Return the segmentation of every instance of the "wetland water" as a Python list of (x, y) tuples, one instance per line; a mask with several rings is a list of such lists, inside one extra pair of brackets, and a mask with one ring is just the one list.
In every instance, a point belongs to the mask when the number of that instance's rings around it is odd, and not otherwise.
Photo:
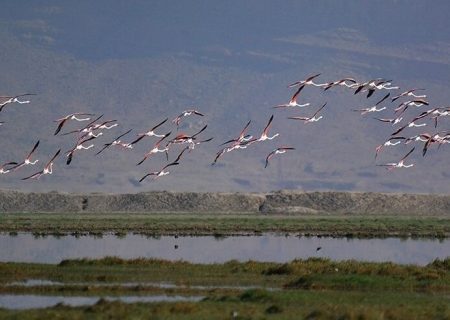
[(0, 261), (10, 262), (58, 263), (64, 259), (87, 258), (101, 258), (107, 256), (115, 256), (127, 259), (142, 257), (147, 258), (156, 258), (170, 260), (183, 260), (195, 263), (220, 263), (235, 259), (239, 261), (287, 262), (296, 259), (303, 259), (311, 257), (322, 257), (338, 260), (356, 259), (362, 261), (372, 261), (377, 262), (390, 261), (395, 263), (424, 265), (438, 258), (443, 259), (450, 255), (450, 239), (439, 240), (427, 239), (403, 239), (397, 238), (367, 239), (319, 237), (312, 237), (284, 236), (272, 234), (266, 234), (258, 236), (233, 236), (222, 238), (210, 236), (185, 237), (163, 236), (155, 238), (142, 235), (129, 234), (123, 237), (108, 234), (101, 237), (87, 236), (76, 237), (71, 235), (59, 237), (52, 236), (36, 237), (29, 233), (20, 233), (16, 235), (0, 234)]
[(157, 296), (132, 296), (110, 297), (82, 297), (60, 296), (27, 295), (0, 295), (0, 308), (13, 309), (26, 309), (50, 307), (60, 303), (70, 306), (77, 306), (92, 305), (96, 303), (101, 299), (109, 301), (119, 301), (127, 303), (142, 302), (179, 302), (184, 301), (193, 302), (197, 302), (203, 299), (203, 296), (195, 296), (191, 297), (159, 295)]

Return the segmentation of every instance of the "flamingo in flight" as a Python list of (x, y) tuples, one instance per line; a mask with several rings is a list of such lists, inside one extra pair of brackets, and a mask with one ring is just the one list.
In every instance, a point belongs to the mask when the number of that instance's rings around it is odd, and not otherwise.
[(428, 96), (424, 95), (416, 95), (414, 92), (421, 90), (425, 90), (426, 89), (414, 88), (416, 89), (411, 89), (404, 92), (396, 96), (392, 97), (392, 102), (396, 101), (398, 99), (405, 96), (410, 96), (414, 98), (425, 98)]
[(396, 168), (409, 168), (414, 166), (414, 164), (405, 165), (404, 162), (407, 157), (415, 150), (415, 147), (413, 147), (400, 161), (393, 163), (389, 163), (377, 165), (378, 166), (383, 166), (387, 168), (387, 170), (392, 170)]
[(66, 163), (68, 166), (71, 162), (73, 157), (73, 155), (77, 150), (87, 150), (95, 146), (93, 145), (95, 144), (91, 144), (88, 146), (84, 146), (83, 144), (96, 138), (94, 137), (90, 137), (85, 139), (77, 141), (76, 145), (70, 150), (66, 153), (67, 159)]
[(421, 138), (425, 139), (425, 143), (422, 151), (422, 155), (425, 156), (429, 146), (434, 143), (438, 143), (439, 147), (444, 143), (449, 143), (450, 136), (449, 135), (448, 131), (444, 131), (445, 135), (446, 136), (440, 136), (440, 133), (433, 134), (433, 135), (426, 133), (419, 134)]
[(141, 182), (149, 176), (154, 176), (153, 180), (157, 179), (159, 177), (164, 176), (170, 174), (170, 172), (164, 170), (171, 166), (178, 165), (179, 165), (179, 161), (182, 155), (188, 148), (189, 147), (187, 147), (183, 149), (176, 159), (172, 162), (166, 165), (161, 169), (158, 171), (150, 172), (143, 176), (143, 177), (138, 181)]
[(234, 143), (234, 144), (229, 147), (222, 148), (222, 149), (217, 152), (215, 158), (212, 163), (211, 165), (215, 165), (219, 158), (226, 152), (230, 152), (234, 150), (241, 149), (245, 149), (249, 146), (257, 141), (258, 140), (254, 138), (249, 140)]
[(238, 142), (235, 143), (226, 149), (226, 152), (230, 152), (234, 150), (241, 149), (245, 149), (252, 144), (258, 141), (256, 140), (258, 139), (254, 138), (249, 140)]
[(322, 87), (328, 84), (317, 84), (313, 82), (313, 79), (318, 78), (316, 77), (320, 76), (320, 73), (311, 76), (305, 79), (306, 80), (297, 81), (288, 85), (287, 87), (289, 88), (298, 86), (307, 85), (312, 85), (318, 87)]
[(44, 169), (30, 176), (23, 178), (22, 179), (22, 180), (35, 179), (39, 179), (42, 175), (51, 174), (52, 174), (53, 171), (52, 170), (54, 161), (56, 158), (60, 153), (61, 149), (60, 148), (45, 166)]
[[(344, 86), (350, 88), (351, 88), (357, 84), (357, 82), (355, 79), (351, 78), (344, 78), (333, 82), (327, 83), (324, 87), (324, 91), (326, 91), (335, 86)], [(346, 83), (349, 82), (350, 82), (350, 84)]]
[(138, 138), (131, 143), (134, 144), (138, 142), (147, 136), (149, 137), (154, 136), (160, 138), (164, 137), (165, 136), (164, 134), (162, 135), (157, 134), (153, 131), (155, 130), (162, 125), (169, 119), (167, 117), (166, 119), (159, 123), (153, 127), (148, 131), (147, 132), (138, 134)]
[(223, 148), (217, 152), (215, 157), (212, 163), (211, 164), (211, 165), (215, 165), (220, 157), (227, 151), (228, 147), (224, 147), (226, 148)]
[(84, 126), (85, 127), (79, 128), (79, 129), (64, 133), (61, 135), (66, 135), (74, 133), (78, 133), (80, 135), (86, 133), (92, 132), (92, 129), (95, 123), (103, 117), (103, 114), (102, 114), (95, 119)]
[[(370, 80), (359, 85), (355, 91), (354, 94), (359, 94), (357, 93), (367, 91), (367, 96), (365, 97), (369, 98), (374, 93), (376, 89), (385, 89), (387, 88), (383, 85), (391, 84), (390, 80), (386, 80), (381, 78), (377, 78), (377, 79)], [(388, 88), (391, 89), (395, 89), (398, 87), (391, 87), (393, 88)]]
[(194, 141), (198, 135), (204, 131), (207, 127), (207, 125), (205, 125), (202, 129), (193, 135), (190, 136), (182, 133), (179, 134), (174, 138), (168, 142), (167, 146), (169, 146), (171, 144), (180, 144), (184, 143), (189, 144), (191, 149), (193, 149)]
[(39, 160), (37, 159), (33, 161), (31, 161), (31, 158), (33, 154), (36, 150), (39, 145), (40, 141), (37, 141), (32, 149), (26, 157), (24, 161), (19, 163), (10, 169), (11, 170), (15, 171), (19, 169), (24, 166), (29, 165), (35, 165)]
[(246, 131), (247, 131), (249, 126), (251, 122), (251, 120), (248, 121), (248, 122), (240, 133), (238, 137), (239, 138), (232, 139), (225, 142), (220, 145), (221, 146), (230, 143), (238, 143), (251, 140), (253, 137), (250, 135), (246, 135)]
[(297, 103), (297, 98), (299, 94), (305, 86), (306, 85), (301, 85), (294, 94), (290, 100), (289, 103), (285, 104), (278, 105), (273, 107), (274, 108), (282, 108), (297, 107), (301, 107), (299, 108), (305, 107), (310, 105), (310, 103), (300, 104)]
[(279, 136), (279, 133), (277, 133), (270, 137), (268, 136), (268, 132), (269, 130), (274, 117), (274, 115), (272, 115), (269, 120), (268, 123), (264, 129), (259, 139), (255, 140), (259, 142), (267, 140), (271, 140)]
[(11, 171), (11, 168), (7, 168), (5, 167), (10, 166), (13, 165), (11, 166), (17, 165), (17, 162), (7, 162), (0, 166), (0, 174), (5, 174)]
[(423, 105), (429, 105), (429, 104), (426, 100), (420, 99), (415, 99), (417, 100), (412, 100), (401, 103), (398, 107), (394, 109), (395, 114), (396, 113), (400, 112), (399, 115), (400, 115), (405, 112), (408, 108), (410, 106), (414, 106), (419, 107)]
[(30, 103), (30, 101), (28, 100), (19, 100), (20, 97), (37, 95), (33, 93), (24, 93), (26, 94), (22, 94), (15, 96), (1, 96), (0, 99), (9, 99), (1, 103), (0, 104), (0, 113), (6, 105), (13, 103), (26, 104)]
[(377, 118), (375, 117), (373, 118), (379, 121), (387, 123), (392, 123), (390, 124), (394, 125), (402, 121), (403, 117), (391, 118)]
[(382, 99), (377, 102), (374, 106), (360, 109), (353, 109), (353, 111), (357, 112), (361, 112), (361, 115), (363, 115), (367, 113), (375, 112), (379, 112), (384, 110), (387, 108), (385, 107), (377, 108), (377, 106), (387, 99), (390, 95), (390, 93), (387, 93)]
[(169, 148), (169, 146), (164, 147), (166, 148), (160, 149), (159, 150), (159, 146), (165, 138), (166, 138), (172, 133), (170, 132), (165, 135), (158, 141), (156, 143), (153, 147), (152, 149), (151, 149), (145, 154), (143, 159), (136, 164), (139, 165), (141, 164), (148, 158), (152, 155), (158, 153), (163, 152), (167, 152)]
[[(391, 138), (387, 140), (387, 141), (380, 145), (375, 148), (375, 160), (382, 149), (383, 148), (387, 146), (393, 146), (397, 145), (401, 143), (402, 142), (398, 140), (406, 140), (406, 138), (404, 137), (391, 137)], [(391, 142), (394, 141), (396, 142)], [(395, 141), (396, 140), (398, 141)]]
[[(95, 120), (91, 122), (86, 126), (83, 128), (76, 130), (63, 134), (64, 135), (72, 133), (79, 133), (79, 139), (82, 139), (88, 137), (92, 137), (96, 138), (104, 133), (100, 132), (97, 134), (94, 133), (95, 130), (99, 130), (103, 129), (108, 130), (118, 126), (118, 124), (113, 122), (117, 122), (117, 120), (108, 120), (104, 121), (101, 123), (95, 123), (98, 119), (102, 117), (102, 115)], [(114, 123), (111, 125), (107, 125), (111, 123)]]
[(111, 125), (107, 125), (114, 122), (117, 122), (117, 120), (107, 120), (102, 123), (98, 124), (94, 124), (92, 127), (92, 130), (98, 130), (103, 129), (108, 130), (113, 128), (119, 125), (116, 123), (115, 123)]
[(394, 136), (398, 134), (406, 128), (417, 127), (422, 127), (427, 125), (426, 123), (418, 124), (415, 122), (427, 116), (427, 113), (425, 112), (411, 120), (410, 122), (403, 126), (399, 128), (394, 132), (390, 135), (393, 136)]
[(237, 138), (229, 140), (221, 144), (221, 146), (231, 143), (232, 143), (231, 146), (222, 148), (222, 149), (217, 152), (215, 158), (212, 163), (211, 165), (215, 165), (220, 157), (226, 152), (228, 152), (232, 151), (236, 149), (244, 149), (249, 145), (256, 141), (251, 135), (247, 135), (246, 132), (251, 122), (251, 120), (249, 120), (242, 130)]
[(286, 146), (282, 146), (275, 149), (268, 154), (265, 160), (265, 167), (266, 169), (269, 164), (269, 161), (273, 156), (277, 154), (281, 154), (285, 153), (289, 150), (295, 150), (295, 148)]
[(177, 128), (178, 128), (181, 121), (183, 117), (189, 116), (193, 114), (200, 116), (204, 116), (205, 115), (196, 110), (192, 109), (190, 110), (186, 110), (182, 112), (182, 113), (172, 120), (172, 122), (176, 124)]
[(158, 171), (150, 172), (143, 176), (143, 177), (138, 181), (141, 182), (149, 176), (154, 176), (153, 180), (157, 179), (156, 178), (170, 174), (170, 172), (164, 170), (171, 166), (178, 165), (180, 164), (177, 162), (173, 162), (166, 165), (160, 170)]
[(55, 131), (54, 135), (57, 135), (60, 131), (66, 122), (70, 120), (74, 120), (79, 122), (86, 121), (90, 120), (90, 118), (80, 118), (77, 116), (94, 116), (94, 114), (88, 113), (79, 112), (77, 113), (73, 113), (66, 116), (62, 118), (55, 120), (54, 121), (54, 122), (58, 122), (58, 125)]
[(299, 120), (303, 120), (305, 124), (306, 123), (309, 123), (316, 122), (323, 118), (322, 116), (316, 117), (319, 112), (328, 104), (326, 103), (320, 107), (311, 117), (297, 116), (292, 117), (288, 117), (288, 119)]
[(426, 134), (420, 134), (416, 135), (406, 138), (404, 143), (407, 144), (408, 144), (412, 142), (426, 142), (428, 139), (428, 134), (424, 133)]
[(190, 150), (194, 149), (195, 145), (199, 145), (200, 144), (211, 141), (215, 138), (212, 137), (207, 139), (199, 141), (194, 141), (189, 147), (189, 149), (192, 149)]
[(112, 142), (104, 144), (103, 148), (95, 154), (97, 155), (104, 151), (106, 149), (112, 146), (116, 145), (120, 145), (121, 143), (120, 137), (121, 138), (133, 130), (131, 129), (129, 130), (115, 138)]

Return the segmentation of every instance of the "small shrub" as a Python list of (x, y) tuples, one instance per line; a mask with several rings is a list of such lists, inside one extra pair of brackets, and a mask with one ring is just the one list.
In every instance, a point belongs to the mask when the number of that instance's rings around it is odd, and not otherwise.
[(293, 266), (290, 264), (286, 263), (279, 266), (277, 266), (269, 268), (268, 269), (263, 271), (263, 274), (266, 275), (288, 275), (293, 274), (295, 270)]
[(298, 279), (288, 283), (285, 286), (285, 288), (294, 289), (310, 289), (313, 283), (310, 277), (306, 276), (302, 276), (298, 278)]
[(282, 308), (276, 305), (272, 305), (268, 307), (265, 311), (266, 314), (277, 314), (282, 312)]
[(240, 300), (244, 302), (265, 302), (271, 300), (271, 296), (267, 291), (260, 289), (252, 289), (246, 291), (240, 295)]

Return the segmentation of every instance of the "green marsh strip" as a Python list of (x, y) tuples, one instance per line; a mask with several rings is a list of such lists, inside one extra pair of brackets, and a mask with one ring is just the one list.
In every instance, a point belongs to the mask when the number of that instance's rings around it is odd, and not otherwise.
[(267, 215), (226, 215), (204, 214), (200, 215), (184, 214), (131, 214), (127, 213), (105, 214), (74, 214), (70, 213), (52, 214), (38, 213), (34, 214), (22, 213), (0, 215), (0, 232), (32, 232), (38, 234), (88, 234), (115, 233), (119, 235), (131, 232), (155, 235), (222, 235), (251, 234), (267, 232), (292, 233), (311, 235), (345, 236), (358, 237), (384, 237), (391, 236), (406, 237), (410, 236), (417, 237), (445, 238), (450, 236), (450, 217), (360, 216), (301, 216)]
[[(450, 259), (436, 261), (424, 267), (399, 265), (388, 263), (364, 263), (353, 261), (334, 262), (326, 259), (316, 259), (298, 260), (283, 264), (250, 262), (242, 263), (234, 261), (223, 264), (196, 264), (149, 259), (124, 260), (110, 257), (98, 260), (66, 260), (57, 265), (44, 264), (0, 263), (0, 287), (3, 294), (27, 294), (81, 296), (130, 296), (156, 294), (181, 295), (187, 296), (195, 294), (205, 296), (205, 300), (198, 302), (150, 303), (127, 303), (102, 301), (93, 306), (78, 307), (58, 306), (46, 309), (20, 311), (0, 310), (0, 319), (34, 319), (53, 318), (76, 319), (84, 318), (99, 319), (231, 319), (233, 315), (240, 319), (448, 319), (450, 315)], [(154, 291), (146, 291), (145, 287), (95, 286), (100, 283), (159, 282), (188, 285), (253, 285), (280, 288), (279, 292), (261, 289), (235, 290), (197, 289), (193, 291), (183, 288), (160, 288)], [(35, 279), (58, 281), (58, 286), (51, 285), (22, 287), (8, 286), (7, 283)], [(73, 284), (77, 282), (84, 282), (82, 287)]]

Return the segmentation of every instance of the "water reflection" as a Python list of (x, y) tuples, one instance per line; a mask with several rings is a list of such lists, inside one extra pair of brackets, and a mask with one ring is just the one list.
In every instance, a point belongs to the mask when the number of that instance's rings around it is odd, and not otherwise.
[(68, 306), (79, 306), (92, 305), (96, 303), (101, 299), (109, 301), (119, 301), (127, 303), (144, 302), (178, 302), (182, 301), (189, 302), (197, 302), (205, 298), (202, 296), (169, 296), (165, 295), (151, 296), (134, 296), (112, 297), (89, 297), (55, 296), (29, 295), (0, 295), (0, 308), (9, 309), (25, 309), (44, 308), (54, 306), (61, 303)]
[(262, 286), (258, 286), (214, 285), (186, 285), (167, 282), (110, 282), (106, 283), (86, 282), (69, 282), (65, 283), (56, 281), (41, 279), (25, 279), (27, 280), (8, 283), (5, 286), (24, 287), (51, 286), (55, 287), (60, 286), (70, 285), (71, 287), (76, 286), (105, 287), (119, 287), (128, 288), (139, 287), (141, 288), (146, 287), (166, 289), (192, 289), (201, 290), (224, 289), (239, 290), (262, 289), (270, 291), (277, 291), (282, 289)]
[[(386, 238), (382, 239), (350, 239), (344, 238), (283, 236), (271, 234), (266, 234), (259, 236), (243, 236), (222, 238), (218, 239), (213, 236), (187, 237), (161, 236), (157, 238), (131, 234), (121, 237), (106, 234), (102, 237), (82, 236), (83, 237), (67, 236), (56, 238), (52, 236), (44, 237), (36, 237), (29, 233), (20, 233), (14, 236), (6, 234), (0, 234), (0, 261), (52, 263), (59, 263), (62, 259), (87, 258), (99, 258), (107, 256), (115, 256), (127, 259), (142, 257), (172, 260), (183, 260), (198, 263), (219, 263), (231, 260), (246, 261), (250, 260), (261, 261), (286, 262), (297, 258), (320, 257), (326, 257), (335, 260), (342, 260), (353, 259), (364, 261), (391, 261), (396, 263), (425, 265), (437, 258), (443, 259), (450, 255), (450, 239), (443, 240)], [(317, 251), (318, 246), (322, 249)]]

